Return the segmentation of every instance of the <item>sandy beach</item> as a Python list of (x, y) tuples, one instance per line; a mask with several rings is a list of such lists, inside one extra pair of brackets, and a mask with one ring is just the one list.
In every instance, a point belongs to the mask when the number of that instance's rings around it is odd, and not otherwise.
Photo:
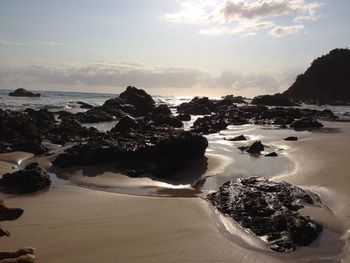
[[(320, 252), (318, 245), (313, 245), (304, 258), (297, 255), (301, 252), (282, 255), (266, 250), (248, 248), (235, 243), (224, 235), (217, 226), (206, 201), (198, 197), (188, 198), (170, 198), (135, 196), (90, 189), (72, 185), (57, 185), (47, 191), (28, 196), (6, 198), (7, 205), (24, 208), (25, 213), (21, 218), (12, 222), (5, 222), (6, 227), (12, 230), (12, 237), (0, 240), (0, 247), (4, 250), (12, 250), (25, 246), (32, 246), (36, 248), (38, 262), (349, 262), (349, 248), (344, 252), (339, 246), (330, 259), (326, 253), (323, 259), (313, 257)], [(335, 221), (329, 222), (328, 228), (336, 232), (349, 242), (350, 214), (350, 183), (347, 176), (350, 166), (348, 155), (350, 148), (349, 134), (350, 124), (335, 122), (326, 124), (331, 129), (338, 129), (337, 133), (316, 132), (297, 142), (283, 142), (289, 146), (287, 155), (295, 164), (295, 168), (291, 173), (271, 178), (275, 180), (284, 180), (319, 194), (322, 200), (334, 214)], [(11, 160), (2, 158), (3, 162), (8, 164)], [(325, 249), (335, 249), (332, 245)], [(8, 167), (2, 164), (2, 169)]]

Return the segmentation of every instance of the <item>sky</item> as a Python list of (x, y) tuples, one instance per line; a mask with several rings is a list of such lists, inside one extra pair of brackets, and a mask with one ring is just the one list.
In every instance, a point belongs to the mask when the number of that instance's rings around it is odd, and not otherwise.
[(215, 96), (230, 94), (252, 97), (259, 94), (271, 94), (284, 91), (293, 83), (297, 75), (304, 72), (315, 58), (325, 54), (335, 48), (346, 48), (350, 46), (350, 0), (123, 0), (59, 0), (0, 0), (0, 89), (24, 88), (34, 90), (73, 91), (112, 93), (119, 93), (129, 85), (136, 86), (156, 95)]

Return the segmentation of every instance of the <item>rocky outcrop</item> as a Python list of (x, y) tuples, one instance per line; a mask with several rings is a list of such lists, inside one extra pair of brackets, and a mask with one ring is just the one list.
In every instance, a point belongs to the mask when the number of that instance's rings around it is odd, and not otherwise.
[(297, 106), (299, 105), (295, 103), (280, 94), (276, 94), (274, 95), (263, 95), (255, 97), (252, 101), (251, 104), (257, 105), (272, 106)]
[(315, 128), (319, 128), (323, 127), (323, 124), (322, 124), (316, 120), (312, 118), (308, 117), (304, 117), (299, 119), (298, 119), (293, 122), (290, 126), (291, 127), (297, 129), (304, 129)]
[(9, 93), (9, 96), (18, 97), (39, 97), (42, 95), (39, 93), (35, 93), (25, 90), (27, 89), (19, 88), (14, 91)]
[(216, 107), (215, 106), (214, 102), (207, 97), (195, 97), (189, 102), (183, 103), (177, 107), (177, 112), (181, 114), (198, 115), (210, 115), (214, 109)]
[(0, 152), (21, 151), (25, 151), (40, 154), (45, 152), (47, 150), (41, 144), (44, 136), (54, 124), (55, 120), (53, 114), (45, 110), (35, 111), (31, 109), (28, 109), (24, 112), (6, 111), (0, 110)]
[(264, 238), (271, 249), (280, 252), (289, 252), (294, 250), (299, 246), (307, 246), (313, 242), (319, 235), (322, 230), (322, 226), (308, 217), (302, 215), (297, 211), (303, 208), (303, 204), (313, 205), (313, 201), (310, 195), (302, 189), (285, 182), (274, 182), (263, 178), (251, 177), (228, 182), (222, 185), (218, 191), (208, 195), (207, 198), (215, 208), (223, 214), (233, 219), (242, 227), (251, 231), (258, 237)]
[(307, 101), (322, 101), (322, 103), (326, 103), (348, 104), (350, 101), (350, 49), (335, 49), (328, 54), (320, 57), (313, 61), (310, 67), (302, 74), (297, 77), (295, 82), (288, 90), (283, 93), (283, 95), (291, 99)]
[(20, 170), (13, 173), (4, 174), (0, 180), (0, 185), (1, 189), (7, 192), (19, 194), (24, 194), (33, 193), (46, 188), (51, 185), (51, 181), (49, 176), (45, 170), (39, 167), (38, 163), (32, 163), (27, 165), (24, 170)]
[(140, 129), (140, 132), (125, 133), (114, 130), (110, 133), (106, 139), (97, 139), (92, 138), (88, 143), (74, 146), (56, 158), (54, 165), (61, 167), (67, 167), (77, 165), (89, 165), (107, 162), (115, 162), (119, 170), (131, 176), (138, 176), (142, 174), (151, 174), (158, 177), (166, 177), (184, 168), (194, 160), (203, 157), (208, 144), (206, 138), (196, 134), (170, 128), (165, 128), (145, 127)]

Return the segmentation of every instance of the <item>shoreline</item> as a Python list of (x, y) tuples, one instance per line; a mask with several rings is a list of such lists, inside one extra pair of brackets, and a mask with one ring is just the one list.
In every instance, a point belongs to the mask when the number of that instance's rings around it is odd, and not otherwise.
[[(292, 255), (277, 255), (268, 251), (266, 253), (245, 248), (227, 239), (217, 227), (207, 203), (199, 197), (187, 198), (137, 196), (106, 192), (72, 185), (58, 185), (47, 191), (28, 196), (6, 198), (7, 205), (22, 207), (25, 212), (22, 218), (5, 224), (13, 231), (13, 237), (0, 240), (0, 244), (3, 249), (12, 250), (28, 245), (36, 247), (38, 262), (94, 262), (98, 260), (104, 262), (128, 261), (137, 262), (171, 262), (199, 260), (205, 262), (211, 261), (230, 262), (234, 258), (243, 262), (293, 262)], [(326, 125), (331, 129), (340, 128), (340, 133), (310, 133), (308, 137), (296, 142), (283, 142), (288, 148), (285, 153), (296, 165), (294, 169), (279, 176), (272, 176), (271, 180), (283, 180), (317, 193), (344, 227), (345, 242), (349, 243), (350, 213), (350, 183), (346, 176), (346, 172), (350, 167), (346, 155), (350, 148), (350, 144), (347, 140), (350, 123), (337, 122)], [(350, 253), (348, 244), (344, 255), (329, 262), (348, 262)], [(227, 171), (225, 167), (211, 177), (220, 176), (220, 172)], [(311, 257), (305, 262), (314, 262)], [(211, 169), (215, 171), (215, 164)]]

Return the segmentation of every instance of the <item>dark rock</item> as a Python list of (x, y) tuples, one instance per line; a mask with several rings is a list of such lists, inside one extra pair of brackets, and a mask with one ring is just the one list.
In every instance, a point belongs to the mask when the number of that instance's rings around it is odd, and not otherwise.
[(177, 171), (182, 169), (198, 158), (202, 158), (208, 145), (206, 138), (196, 134), (170, 128), (152, 128), (152, 126), (148, 128), (141, 128), (139, 133), (133, 133), (123, 134), (117, 133), (113, 134), (113, 130), (107, 139), (93, 139), (85, 144), (77, 145), (69, 149), (64, 153), (59, 155), (54, 162), (54, 165), (61, 167), (67, 167), (77, 165), (92, 165), (97, 163), (112, 162), (116, 163), (118, 169), (133, 176), (143, 173), (147, 173), (159, 177), (166, 177)]
[(33, 93), (22, 88), (19, 88), (14, 91), (9, 93), (9, 96), (18, 97), (39, 97), (42, 95), (38, 93)]
[(119, 98), (120, 98), (128, 104), (134, 105), (136, 109), (140, 115), (143, 115), (147, 113), (152, 111), (154, 109), (154, 105), (155, 103), (152, 97), (143, 90), (142, 89), (138, 89), (134, 87), (128, 86), (126, 90), (122, 93), (120, 94)]
[(96, 107), (84, 112), (80, 112), (70, 117), (75, 117), (73, 118), (81, 123), (90, 123), (109, 122), (115, 120), (115, 116), (112, 114), (108, 112), (102, 107)]
[(80, 105), (80, 108), (85, 109), (90, 109), (94, 108), (94, 106), (90, 104), (80, 101), (75, 102)]
[(191, 115), (187, 114), (180, 114), (176, 117), (180, 120), (183, 121), (190, 121), (191, 119)]
[(278, 154), (276, 152), (273, 152), (266, 154), (265, 157), (278, 157)]
[(296, 120), (289, 126), (296, 129), (301, 129), (316, 128), (320, 128), (324, 126), (319, 122), (318, 121), (313, 119), (314, 118), (307, 117), (303, 117), (303, 118)]
[(274, 182), (263, 178), (252, 177), (248, 178), (240, 179), (223, 184), (217, 192), (209, 194), (207, 198), (215, 208), (225, 215), (230, 217), (243, 227), (250, 230), (258, 237), (267, 237), (267, 243), (270, 248), (278, 252), (289, 252), (294, 250), (299, 246), (306, 246), (316, 239), (322, 230), (322, 226), (308, 217), (302, 215), (297, 211), (303, 208), (303, 203), (311, 205), (313, 201), (310, 195), (300, 188), (291, 185), (285, 182)]
[(168, 116), (172, 114), (172, 113), (169, 107), (165, 104), (161, 104), (154, 108), (152, 114), (158, 115), (160, 114)]
[[(222, 101), (230, 101), (232, 103), (243, 104), (247, 104), (247, 103), (242, 96), (227, 95), (222, 97)], [(220, 101), (217, 103), (220, 104)]]
[(50, 178), (46, 171), (39, 167), (38, 163), (33, 163), (26, 166), (24, 170), (17, 171), (13, 173), (9, 174), (4, 174), (0, 181), (0, 187), (2, 187), (4, 191), (12, 193), (21, 194), (33, 193), (46, 188), (46, 187), (50, 186), (51, 182)]
[(232, 138), (225, 138), (226, 140), (231, 141), (246, 141), (247, 140), (245, 136), (243, 135), (240, 135), (236, 136)]
[(221, 116), (217, 115), (213, 116), (205, 116), (201, 118), (199, 118), (193, 123), (192, 130), (198, 133), (205, 134), (216, 133), (227, 128), (228, 124), (225, 121)]
[(183, 125), (182, 121), (178, 119), (178, 118), (171, 115), (157, 114), (158, 115), (153, 115), (151, 118), (152, 124), (158, 127), (160, 126), (164, 126), (164, 125), (176, 128), (182, 128), (183, 126)]
[(298, 141), (298, 138), (294, 136), (291, 136), (284, 139), (286, 141)]
[(345, 104), (350, 101), (350, 49), (335, 49), (328, 54), (320, 57), (313, 61), (311, 65), (304, 74), (299, 75), (293, 85), (288, 90), (283, 93), (283, 95), (289, 98), (305, 101), (306, 100), (321, 100), (327, 103), (332, 103), (336, 101), (341, 101)]
[(64, 118), (61, 123), (49, 130), (48, 134), (46, 136), (47, 139), (54, 143), (59, 144), (65, 144), (69, 142), (83, 142), (87, 140), (91, 137), (95, 137), (98, 136), (98, 131), (94, 128), (90, 128), (82, 127), (76, 120), (68, 118)]
[(120, 120), (111, 131), (112, 132), (116, 132), (127, 133), (133, 130), (135, 130), (139, 128), (139, 126), (135, 119), (129, 116), (125, 116), (120, 119)]
[(262, 150), (263, 152), (264, 150), (264, 145), (260, 142), (262, 141), (255, 141), (252, 145), (247, 147), (245, 146), (239, 147), (239, 149), (247, 152), (253, 154), (260, 154)]
[(195, 97), (189, 102), (183, 103), (177, 107), (178, 114), (179, 113), (193, 115), (210, 115), (213, 110), (214, 112), (215, 108), (215, 103), (207, 97)]
[(292, 101), (285, 97), (280, 94), (276, 94), (274, 95), (263, 95), (255, 97), (252, 101), (251, 104), (257, 105), (272, 106), (298, 106), (298, 104), (292, 102)]

